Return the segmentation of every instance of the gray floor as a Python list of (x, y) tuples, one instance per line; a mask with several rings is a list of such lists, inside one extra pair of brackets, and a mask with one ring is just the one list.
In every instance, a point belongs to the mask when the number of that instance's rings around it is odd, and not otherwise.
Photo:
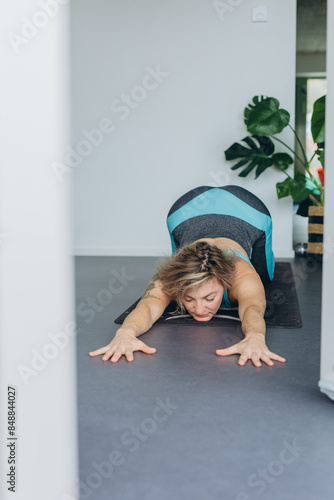
[[(256, 368), (248, 362), (244, 367), (237, 366), (237, 356), (222, 358), (215, 354), (216, 349), (226, 347), (243, 337), (239, 326), (224, 328), (156, 325), (140, 339), (157, 350), (156, 354), (135, 353), (135, 359), (131, 364), (123, 358), (116, 364), (101, 361), (101, 356), (90, 358), (88, 352), (108, 344), (117, 328), (113, 320), (139, 297), (153, 273), (158, 259), (146, 257), (76, 257), (78, 327), (77, 348), (81, 499), (102, 500), (184, 500), (247, 500), (260, 498), (274, 500), (334, 500), (334, 403), (318, 391), (320, 343), (321, 265), (303, 260), (292, 261), (304, 326), (299, 329), (267, 329), (267, 343), (269, 348), (287, 359), (286, 364)], [(106, 291), (111, 284), (113, 293)]]

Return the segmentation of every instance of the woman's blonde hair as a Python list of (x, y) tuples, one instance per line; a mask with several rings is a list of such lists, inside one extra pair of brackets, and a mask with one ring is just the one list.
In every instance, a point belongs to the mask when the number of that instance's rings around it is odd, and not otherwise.
[(177, 302), (181, 313), (185, 312), (182, 300), (189, 290), (198, 288), (212, 278), (215, 277), (220, 284), (226, 289), (231, 286), (235, 272), (235, 266), (236, 258), (235, 254), (222, 250), (215, 245), (201, 241), (189, 244), (180, 249), (176, 254), (164, 260), (157, 268), (157, 274), (161, 282), (163, 291)]

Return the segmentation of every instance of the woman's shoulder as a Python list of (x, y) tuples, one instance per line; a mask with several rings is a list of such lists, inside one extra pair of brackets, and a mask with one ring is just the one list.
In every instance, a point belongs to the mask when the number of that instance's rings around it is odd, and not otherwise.
[(245, 276), (253, 274), (258, 275), (258, 274), (253, 266), (250, 262), (243, 259), (237, 257), (235, 264), (235, 266), (236, 272), (234, 277), (233, 282), (234, 283), (241, 278)]
[(239, 293), (245, 288), (255, 285), (263, 287), (262, 281), (259, 275), (251, 264), (239, 258), (236, 263), (236, 273), (233, 280), (232, 284), (229, 290), (229, 295), (233, 301), (237, 301)]

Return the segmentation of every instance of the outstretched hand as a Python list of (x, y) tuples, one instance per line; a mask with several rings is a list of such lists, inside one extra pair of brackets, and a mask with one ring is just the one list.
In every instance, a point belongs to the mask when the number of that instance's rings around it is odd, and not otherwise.
[(105, 354), (104, 355), (101, 360), (106, 361), (110, 358), (110, 362), (117, 362), (123, 354), (129, 363), (134, 360), (133, 351), (142, 351), (148, 354), (154, 354), (157, 350), (148, 346), (143, 342), (134, 336), (127, 334), (120, 334), (115, 336), (111, 342), (108, 345), (94, 351), (89, 352), (89, 355), (93, 357), (101, 354)]
[(250, 359), (256, 367), (262, 366), (261, 360), (270, 366), (274, 366), (273, 360), (285, 363), (286, 359), (270, 351), (265, 342), (262, 334), (254, 334), (254, 335), (247, 337), (241, 341), (227, 348), (216, 350), (216, 354), (220, 356), (226, 356), (234, 354), (240, 354), (238, 362), (239, 366), (244, 366), (248, 359)]

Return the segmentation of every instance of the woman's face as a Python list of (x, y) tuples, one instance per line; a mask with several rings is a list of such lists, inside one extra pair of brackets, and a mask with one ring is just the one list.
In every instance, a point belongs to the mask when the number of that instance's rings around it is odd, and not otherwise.
[(224, 292), (224, 288), (215, 277), (213, 277), (198, 288), (189, 290), (187, 294), (183, 297), (182, 303), (190, 314), (198, 321), (209, 321), (217, 312), (221, 304)]

